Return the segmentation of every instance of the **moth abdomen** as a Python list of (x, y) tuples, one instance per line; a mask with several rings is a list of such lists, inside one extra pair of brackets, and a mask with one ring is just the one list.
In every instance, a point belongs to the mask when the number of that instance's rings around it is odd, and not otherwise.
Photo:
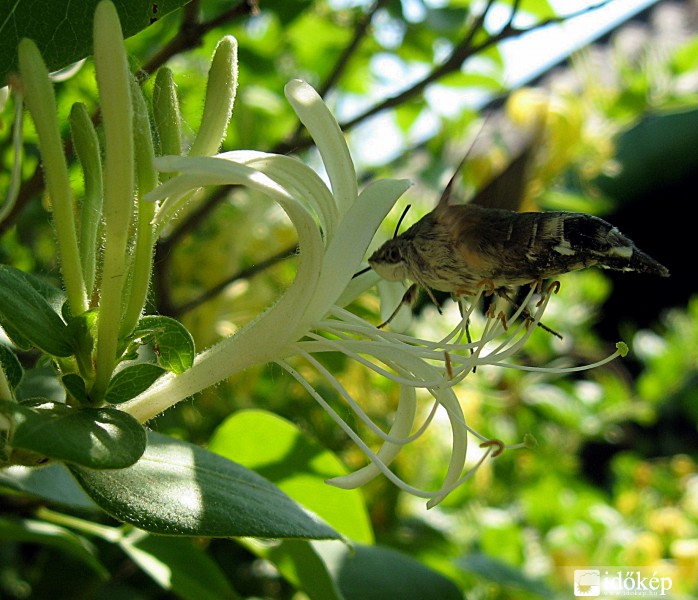
[(559, 235), (558, 243), (552, 247), (553, 252), (579, 260), (580, 268), (595, 265), (602, 268), (625, 271), (632, 271), (657, 275), (665, 277), (669, 275), (669, 271), (657, 261), (642, 251), (613, 225), (598, 217), (581, 213), (548, 213), (552, 219), (559, 218), (562, 223), (553, 227)]

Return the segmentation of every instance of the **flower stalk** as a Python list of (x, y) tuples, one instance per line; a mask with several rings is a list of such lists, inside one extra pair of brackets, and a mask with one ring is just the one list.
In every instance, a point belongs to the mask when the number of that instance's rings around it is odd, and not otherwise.
[(80, 162), (84, 176), (84, 194), (80, 211), (80, 236), (79, 243), (82, 268), (88, 297), (92, 296), (96, 280), (98, 237), (101, 219), (103, 195), (103, 183), (101, 153), (97, 133), (91, 119), (86, 106), (78, 102), (73, 105), (70, 115), (71, 133), (76, 154)]
[(117, 349), (124, 310), (124, 300), (123, 293), (128, 275), (127, 249), (134, 201), (134, 168), (133, 113), (130, 84), (130, 76), (119, 19), (114, 5), (106, 0), (97, 5), (94, 23), (94, 56), (103, 120), (105, 152), (104, 195), (104, 211), (105, 233), (96, 357), (96, 373), (92, 394), (99, 399), (104, 393), (117, 361)]
[(32, 40), (24, 39), (19, 44), (18, 53), (19, 67), (26, 103), (36, 127), (42, 150), (42, 158), (47, 188), (51, 199), (62, 276), (71, 310), (75, 316), (87, 311), (88, 303), (80, 257), (74, 213), (74, 199), (70, 184), (65, 156), (57, 119), (55, 95), (46, 66), (36, 45)]
[[(136, 237), (130, 269), (130, 274), (124, 294), (125, 300), (124, 316), (121, 324), (120, 337), (124, 338), (133, 331), (140, 317), (147, 299), (151, 276), (155, 239), (154, 228), (152, 221), (156, 208), (155, 203), (139, 201), (136, 207)], [(153, 165), (154, 147), (147, 107), (140, 88), (134, 78), (130, 78), (131, 96), (133, 103), (133, 120), (135, 148), (136, 177), (137, 189), (139, 198), (153, 190), (158, 183), (158, 175)]]

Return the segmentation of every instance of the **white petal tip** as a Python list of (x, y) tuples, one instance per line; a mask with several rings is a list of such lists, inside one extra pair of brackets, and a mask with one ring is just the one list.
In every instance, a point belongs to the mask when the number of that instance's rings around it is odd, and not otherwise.
[(303, 80), (299, 79), (293, 79), (287, 83), (284, 89), (287, 97), (300, 104), (309, 105), (316, 102), (320, 99), (318, 94), (313, 87)]

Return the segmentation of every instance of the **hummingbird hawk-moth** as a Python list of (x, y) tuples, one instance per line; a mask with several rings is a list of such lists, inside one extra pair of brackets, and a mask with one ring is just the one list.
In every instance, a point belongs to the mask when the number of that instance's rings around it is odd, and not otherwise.
[[(598, 217), (582, 213), (566, 212), (520, 212), (499, 206), (518, 206), (523, 193), (532, 148), (530, 144), (502, 173), (486, 186), (467, 204), (451, 203), (452, 188), (462, 163), (447, 185), (435, 209), (405, 231), (386, 242), (368, 258), (369, 266), (384, 279), (392, 281), (412, 280), (417, 286), (424, 288), (433, 300), (432, 290), (448, 292), (454, 297), (471, 296), (483, 285), (508, 299), (507, 289), (548, 279), (569, 272), (593, 266), (608, 269), (646, 273), (667, 277), (670, 273), (664, 266), (642, 251), (613, 225)], [(414, 290), (413, 285), (405, 296), (405, 301)]]

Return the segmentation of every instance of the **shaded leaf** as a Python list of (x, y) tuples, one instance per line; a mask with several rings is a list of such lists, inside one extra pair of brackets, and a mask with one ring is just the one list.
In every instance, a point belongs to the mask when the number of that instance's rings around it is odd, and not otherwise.
[(62, 527), (47, 522), (30, 519), (0, 519), (0, 539), (7, 541), (24, 542), (54, 546), (62, 552), (68, 553), (96, 572), (104, 580), (109, 579), (109, 573), (96, 557), (96, 552), (91, 543), (82, 536), (76, 534)]
[(532, 594), (537, 598), (555, 598), (555, 595), (544, 582), (533, 579), (527, 576), (521, 571), (507, 564), (482, 554), (470, 554), (460, 561), (460, 565), (465, 569), (504, 588), (513, 588), (524, 590), (527, 595)]
[(73, 466), (71, 470), (90, 497), (107, 512), (116, 518), (150, 532), (171, 535), (222, 537), (244, 536), (282, 538), (293, 537), (317, 539), (340, 539), (339, 534), (317, 518), (303, 510), (275, 486), (255, 473), (235, 463), (194, 445), (149, 431), (146, 452), (133, 466), (118, 470), (96, 470)]
[(14, 342), (23, 349), (33, 346), (53, 356), (70, 356), (73, 352), (73, 346), (67, 326), (46, 297), (45, 292), (46, 284), (34, 277), (17, 269), (4, 265), (0, 265), (0, 324)]
[(66, 389), (76, 400), (82, 404), (87, 404), (89, 401), (84, 380), (80, 376), (75, 373), (69, 373), (62, 376), (61, 381)]
[(264, 557), (273, 562), (284, 578), (297, 588), (305, 592), (311, 600), (343, 600), (343, 596), (339, 590), (334, 579), (316, 548), (317, 543), (321, 545), (326, 542), (311, 542), (303, 540), (285, 540), (276, 546), (264, 548), (251, 548), (259, 555)]
[(157, 365), (149, 363), (140, 363), (125, 367), (115, 374), (109, 383), (105, 395), (105, 401), (111, 404), (117, 404), (131, 399), (147, 389), (165, 372), (165, 369)]
[(40, 468), (34, 468), (22, 466), (13, 466), (0, 470), (0, 486), (56, 503), (84, 510), (99, 511), (98, 508), (80, 487), (65, 466), (60, 463), (54, 463)]
[(138, 566), (164, 589), (175, 593), (178, 598), (194, 600), (214, 600), (238, 598), (224, 574), (218, 566), (205, 552), (202, 548), (195, 546), (192, 540), (187, 539), (146, 535), (139, 535), (135, 542), (130, 537), (122, 538), (120, 546)]
[[(64, 67), (92, 53), (92, 29), (94, 12), (99, 0), (83, 0), (79, 2), (57, 2), (53, 0), (0, 0), (0, 14), (4, 15), (0, 28), (0, 82), (4, 83), (8, 73), (17, 69), (17, 45), (22, 38), (29, 38), (35, 41), (50, 71)], [(172, 11), (186, 4), (189, 0), (114, 0), (125, 37), (130, 37)]]
[(358, 545), (351, 549), (332, 543), (313, 543), (315, 547), (323, 558), (335, 578), (345, 600), (383, 600), (387, 598), (398, 598), (402, 600), (463, 600), (464, 596), (455, 583), (443, 575), (425, 566), (416, 560), (395, 550), (382, 547)]
[(23, 375), (23, 369), (18, 359), (12, 350), (0, 342), (0, 368), (2, 368), (4, 375), (7, 380), (10, 389), (14, 390), (19, 384)]
[(15, 424), (11, 444), (16, 449), (21, 449), (54, 459), (101, 469), (117, 469), (133, 464), (143, 452), (145, 447), (145, 433), (143, 427), (128, 414), (111, 408), (87, 408), (75, 409), (63, 404), (50, 402), (38, 402), (20, 404), (7, 401), (0, 401), (0, 412), (9, 418)]

